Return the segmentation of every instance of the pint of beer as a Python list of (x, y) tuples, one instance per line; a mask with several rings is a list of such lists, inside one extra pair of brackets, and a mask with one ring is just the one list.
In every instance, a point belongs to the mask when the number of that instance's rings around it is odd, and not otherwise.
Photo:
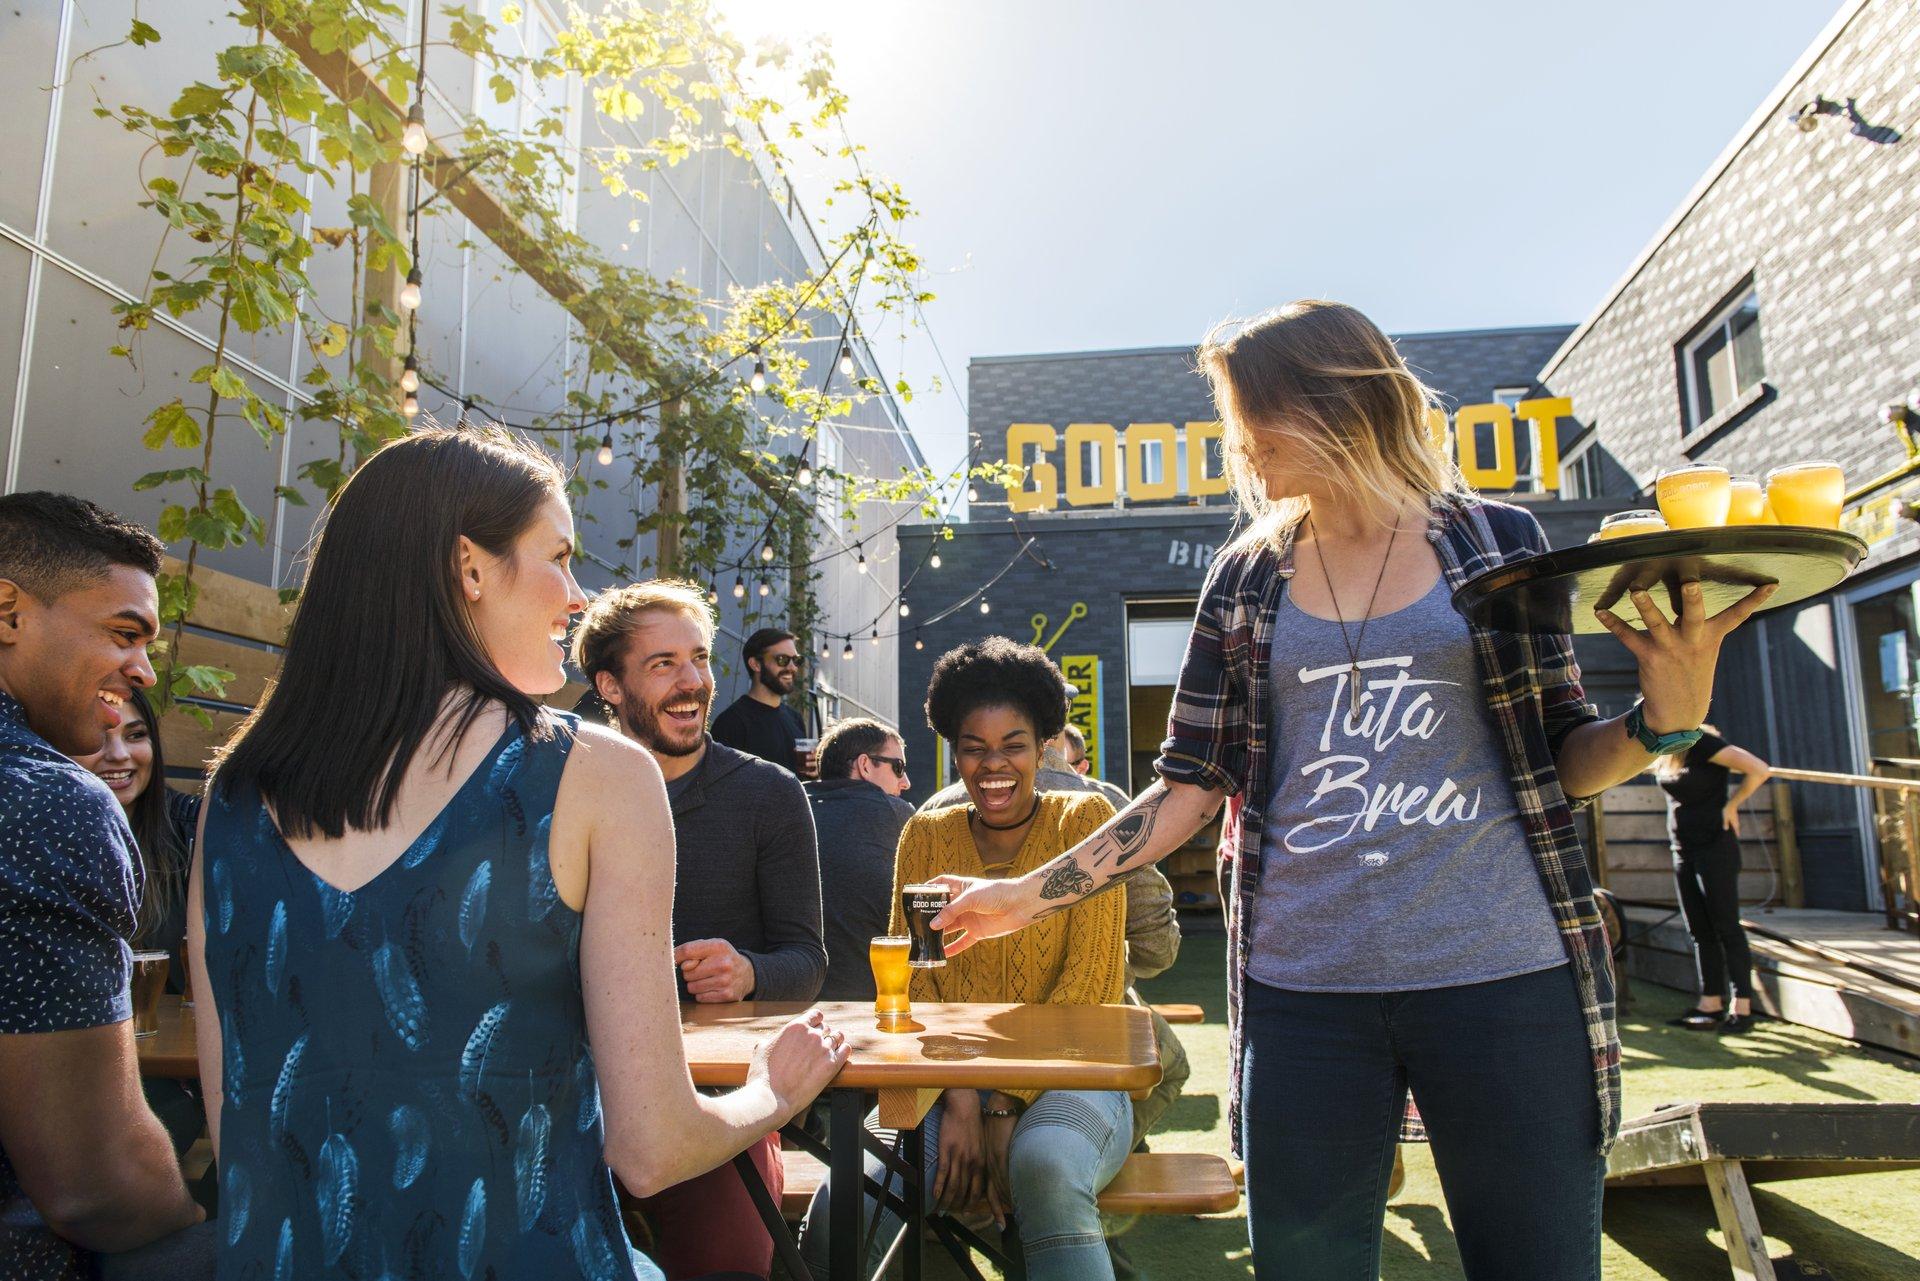
[(915, 884), (902, 887), (902, 908), (911, 942), (910, 965), (914, 968), (937, 968), (946, 966), (943, 934), (931, 926), (931, 920), (947, 907), (951, 893), (946, 886), (935, 884)]
[(170, 957), (166, 951), (134, 951), (131, 981), (131, 994), (135, 1037), (142, 1037), (155, 1034), (159, 1031), (158, 1016), (159, 999), (164, 991), (170, 967)]
[(902, 1023), (910, 1017), (909, 986), (910, 971), (909, 958), (911, 939), (904, 937), (875, 937), (870, 940), (869, 956), (876, 989), (875, 1011), (879, 1022), (884, 1026)]

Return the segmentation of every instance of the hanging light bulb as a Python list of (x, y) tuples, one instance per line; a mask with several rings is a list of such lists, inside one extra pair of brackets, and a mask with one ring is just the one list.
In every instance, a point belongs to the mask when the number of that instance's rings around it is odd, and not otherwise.
[(899, 616), (903, 618), (910, 616), (911, 611), (908, 603), (903, 600), (900, 603), (898, 609)]
[(880, 638), (876, 626), (871, 635), (870, 642), (876, 648), (880, 643)]
[(776, 553), (775, 549), (770, 541), (761, 548), (760, 558), (765, 563), (770, 563), (775, 559)]
[(796, 475), (795, 482), (799, 487), (806, 487), (811, 485), (813, 478), (813, 471), (810, 465), (803, 462)]
[(409, 110), (402, 136), (401, 145), (408, 154), (419, 157), (427, 150), (428, 138), (424, 119), (423, 104), (419, 101), (415, 101)]
[(403, 310), (414, 311), (420, 307), (422, 299), (422, 273), (417, 265), (410, 269), (398, 298), (399, 305)]
[(854, 657), (854, 650), (849, 637), (844, 646), (842, 652), (842, 659), (846, 661), (851, 661)]
[(405, 394), (401, 403), (401, 411), (406, 418), (411, 419), (418, 415), (420, 408), (417, 396), (412, 393)]
[(930, 555), (928, 562), (930, 568), (939, 569), (942, 564), (942, 558), (938, 552), (935, 552)]
[(736, 581), (733, 587), (732, 592), (734, 599), (739, 600), (744, 599), (747, 590), (743, 578), (736, 577)]
[(970, 485), (967, 492), (969, 502), (978, 502), (980, 498), (978, 487)]
[(596, 454), (597, 462), (603, 466), (610, 465), (614, 459), (613, 441), (610, 432), (604, 436)]
[(767, 379), (763, 360), (756, 360), (749, 384), (752, 390), (756, 394), (764, 392), (767, 386)]
[(399, 383), (401, 390), (406, 393), (416, 393), (419, 387), (420, 381), (417, 359), (413, 354), (409, 354), (405, 359)]
[(843, 377), (851, 378), (855, 372), (855, 363), (850, 352), (843, 348), (838, 367), (840, 372)]
[(914, 647), (916, 651), (922, 651), (925, 647), (923, 639), (916, 633)]
[(767, 578), (763, 577), (758, 581), (758, 594), (762, 599), (770, 596), (772, 589), (770, 582)]
[(717, 605), (720, 600), (720, 592), (716, 581), (710, 585), (709, 598), (709, 603)]
[(830, 657), (830, 644), (824, 637), (820, 649), (820, 656), (823, 661)]
[(859, 544), (857, 544), (856, 549), (857, 555), (856, 568), (857, 572), (864, 574), (868, 573), (868, 565), (864, 553)]
[(984, 615), (990, 613), (990, 602), (983, 597), (979, 606), (980, 613)]

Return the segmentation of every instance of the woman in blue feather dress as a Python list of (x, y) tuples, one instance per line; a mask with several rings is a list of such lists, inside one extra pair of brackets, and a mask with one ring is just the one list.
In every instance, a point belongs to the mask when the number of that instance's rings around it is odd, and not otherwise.
[(384, 447), (339, 493), (312, 561), (277, 683), (221, 758), (204, 810), (188, 910), (202, 1077), (222, 1184), (221, 1278), (633, 1278), (659, 1275), (624, 1237), (613, 1177), (641, 1196), (715, 1167), (803, 1109), (844, 1061), (843, 1038), (810, 1015), (763, 1044), (747, 1086), (722, 1098), (698, 1096), (684, 1065), (670, 952), (673, 835), (661, 773), (643, 749), (536, 702), (564, 685), (560, 639), (584, 601), (569, 569), (574, 536), (560, 472), (545, 455), (501, 432), (428, 430)]

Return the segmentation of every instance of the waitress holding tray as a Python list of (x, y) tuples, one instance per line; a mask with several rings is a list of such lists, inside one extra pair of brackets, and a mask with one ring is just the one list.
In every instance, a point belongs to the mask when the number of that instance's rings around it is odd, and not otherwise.
[(1225, 426), (1225, 459), (1246, 531), (1216, 557), (1194, 622), (1153, 787), (1090, 836), (1030, 872), (1000, 881), (948, 877), (956, 896), (936, 925), (957, 930), (949, 955), (1061, 912), (1189, 840), (1231, 794), (1243, 796), (1230, 927), (1236, 1139), (1244, 1155), (1255, 1273), (1355, 1280), (1377, 1277), (1385, 1196), (1409, 1091), (1419, 1104), (1468, 1278), (1597, 1281), (1604, 1155), (1619, 1126), (1619, 1056), (1608, 953), (1571, 807), (1699, 740), (1723, 638), (1774, 594), (1764, 586), (1710, 619), (1699, 583), (1677, 589), (1671, 622), (1643, 591), (1598, 616), (1636, 658), (1644, 698), (1625, 716), (1604, 721), (1586, 701), (1567, 634), (1498, 631), (1453, 609), (1451, 595), (1476, 575), (1547, 550), (1533, 515), (1474, 495), (1425, 429), (1431, 397), (1378, 327), (1349, 306), (1308, 300), (1277, 310), (1199, 351)]

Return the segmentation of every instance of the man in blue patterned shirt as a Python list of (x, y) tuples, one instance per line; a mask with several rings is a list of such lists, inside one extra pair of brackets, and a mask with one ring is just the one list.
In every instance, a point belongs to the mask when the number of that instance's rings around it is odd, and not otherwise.
[[(70, 756), (100, 750), (107, 729), (122, 721), (132, 689), (155, 681), (145, 650), (157, 631), (155, 584), (163, 547), (149, 533), (79, 499), (46, 492), (0, 496), (0, 1281), (96, 1276), (94, 1255), (137, 1250), (189, 1227), (204, 1216), (186, 1190), (169, 1138), (142, 1098), (130, 1019), (130, 939), (141, 887), (131, 833), (113, 794)], [(162, 1243), (171, 1275), (189, 1275), (177, 1244)], [(124, 1259), (109, 1275), (140, 1275), (143, 1266)]]

